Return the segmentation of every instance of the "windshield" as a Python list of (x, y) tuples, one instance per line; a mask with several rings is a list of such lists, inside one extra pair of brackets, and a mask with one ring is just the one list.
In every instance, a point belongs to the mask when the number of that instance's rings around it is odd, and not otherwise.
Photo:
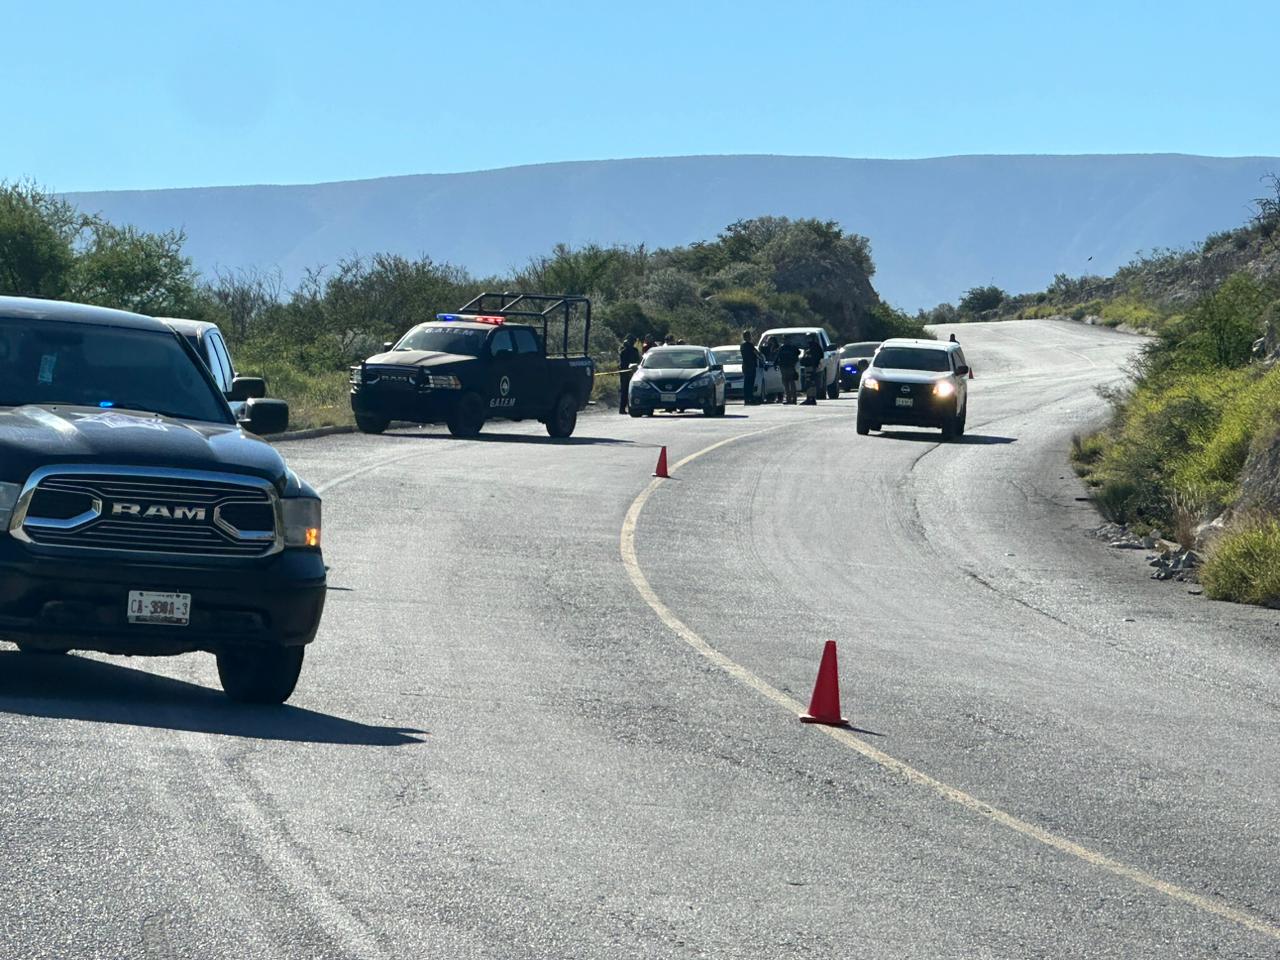
[(780, 346), (784, 344), (788, 344), (803, 350), (808, 346), (811, 338), (817, 335), (805, 332), (792, 332), (787, 334), (776, 333), (766, 334), (761, 341), (762, 344), (771, 339)]
[(0, 317), (0, 407), (29, 404), (85, 406), (136, 410), (180, 418), (225, 423), (233, 422), (225, 402), (205, 378), (204, 372), (184, 350), (177, 336), (166, 332), (31, 319)]
[(881, 350), (875, 357), (873, 364), (877, 368), (912, 370), (931, 372), (944, 372), (950, 370), (947, 352), (939, 349), (900, 347), (889, 347)]
[(702, 349), (667, 349), (659, 350), (655, 349), (646, 354), (642, 362), (641, 366), (648, 369), (702, 369), (708, 365), (706, 351)]
[(740, 348), (736, 347), (730, 348), (719, 348), (712, 351), (715, 362), (722, 365), (737, 364), (741, 364), (742, 357)]
[(845, 345), (841, 351), (841, 358), (857, 358), (873, 356), (880, 344), (873, 342), (867, 343), (858, 343)]
[(394, 348), (395, 351), (421, 351), (457, 354), (469, 356), (479, 356), (487, 337), (489, 331), (456, 326), (452, 324), (432, 324), (416, 327), (404, 336)]

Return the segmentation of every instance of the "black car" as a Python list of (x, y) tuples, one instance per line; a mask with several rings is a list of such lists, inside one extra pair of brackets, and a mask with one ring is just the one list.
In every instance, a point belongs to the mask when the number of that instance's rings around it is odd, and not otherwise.
[(857, 362), (861, 359), (868, 359), (874, 356), (875, 352), (882, 345), (878, 340), (845, 344), (840, 351), (840, 370), (839, 377), (842, 390), (853, 391), (858, 389), (861, 376), (861, 368)]
[(223, 688), (233, 699), (280, 703), (291, 695), (300, 673), (305, 647), (316, 635), (325, 602), (326, 574), (320, 546), (321, 504), (314, 490), (289, 470), (278, 451), (255, 435), (279, 420), (270, 407), (262, 412), (271, 423), (237, 422), (207, 367), (182, 337), (158, 320), (120, 311), (42, 300), (0, 297), (0, 637), (28, 653), (59, 653), (79, 649), (126, 655), (168, 655), (203, 650), (215, 654)]
[[(384, 351), (351, 368), (350, 401), (360, 431), (381, 434), (393, 420), (427, 423), (445, 422), (453, 436), (472, 437), (479, 433), (487, 419), (539, 419), (553, 438), (570, 437), (576, 425), (577, 414), (589, 401), (595, 366), (587, 353), (590, 325), (590, 301), (582, 297), (560, 297), (513, 293), (485, 293), (452, 314), (438, 314), (436, 320), (416, 326), (395, 343), (384, 344)], [(570, 351), (571, 329), (582, 331), (582, 351)], [(564, 324), (554, 341), (547, 340), (552, 318)]]

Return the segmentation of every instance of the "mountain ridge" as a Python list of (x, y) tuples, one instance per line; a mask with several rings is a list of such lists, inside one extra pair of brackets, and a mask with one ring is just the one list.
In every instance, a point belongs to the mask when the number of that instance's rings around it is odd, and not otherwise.
[(870, 238), (877, 267), (876, 287), (886, 299), (912, 310), (955, 298), (967, 287), (992, 282), (1012, 291), (1043, 288), (1056, 273), (1110, 272), (1144, 249), (1182, 246), (1243, 221), (1266, 173), (1280, 170), (1280, 157), (1219, 158), (1185, 154), (980, 155), (892, 160), (752, 154), (563, 161), (456, 173), (409, 174), (311, 184), (265, 184), (68, 193), (66, 197), (87, 211), (149, 230), (184, 228), (188, 252), (201, 270), (236, 269), (279, 270), (286, 285), (293, 286), (307, 269), (332, 264), (341, 257), (387, 252), (451, 262), (481, 276), (508, 270), (561, 242), (669, 246), (710, 239), (731, 222), (760, 215), (809, 216), (832, 220)]

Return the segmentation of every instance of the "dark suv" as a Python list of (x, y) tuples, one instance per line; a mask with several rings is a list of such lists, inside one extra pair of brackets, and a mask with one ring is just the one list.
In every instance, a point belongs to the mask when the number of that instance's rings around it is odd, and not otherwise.
[(64, 653), (72, 648), (127, 655), (167, 655), (198, 651), (214, 653), (223, 689), (235, 700), (279, 703), (290, 697), (299, 676), (305, 647), (316, 635), (325, 601), (326, 577), (320, 546), (320, 499), (255, 432), (279, 424), (275, 410), (262, 409), (269, 423), (237, 422), (209, 370), (183, 337), (158, 320), (124, 312), (41, 300), (0, 297), (0, 637), (27, 653)]
[(887, 424), (920, 426), (940, 428), (946, 439), (964, 434), (967, 411), (967, 382), (969, 370), (959, 343), (901, 338), (884, 341), (862, 374), (858, 395), (857, 432), (864, 435)]

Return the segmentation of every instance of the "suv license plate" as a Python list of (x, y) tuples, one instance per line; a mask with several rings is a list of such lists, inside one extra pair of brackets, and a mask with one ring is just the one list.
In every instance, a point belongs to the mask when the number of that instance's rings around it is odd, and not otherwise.
[(901, 407), (913, 407), (914, 403), (913, 398), (909, 397), (900, 397), (896, 399), (896, 406)]
[(671, 403), (676, 402), (677, 398), (676, 393), (664, 393), (660, 393), (661, 401), (665, 403)]
[(183, 593), (172, 593), (141, 591), (130, 591), (128, 595), (127, 615), (129, 623), (181, 626), (189, 625), (190, 595)]

